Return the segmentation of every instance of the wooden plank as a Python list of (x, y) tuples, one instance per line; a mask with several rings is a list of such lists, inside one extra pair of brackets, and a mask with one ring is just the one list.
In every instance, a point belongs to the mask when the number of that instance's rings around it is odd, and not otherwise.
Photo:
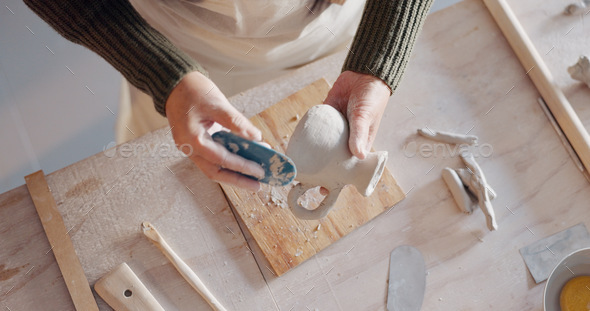
[[(400, 187), (386, 167), (382, 178), (371, 196), (366, 198), (359, 194), (353, 186), (347, 186), (341, 193), (335, 206), (325, 219), (317, 220), (302, 220), (295, 217), (286, 204), (286, 198), (291, 186), (276, 188), (264, 187), (262, 191), (255, 194), (249, 191), (226, 185), (221, 185), (228, 198), (257, 243), (275, 273), (281, 275), (300, 264), (328, 246), (393, 206), (405, 197)], [(323, 79), (317, 81), (253, 117), (250, 121), (262, 131), (264, 140), (281, 153), (286, 149), (289, 138), (298, 122), (298, 116), (302, 117), (310, 107), (321, 104), (331, 86)], [(307, 200), (317, 203), (321, 201), (321, 197), (317, 192)]]
[(25, 177), (26, 184), (48, 239), (52, 246), (52, 250), (63, 276), (65, 282), (76, 310), (99, 310), (79, 260), (60, 213), (48, 185), (43, 171), (38, 171)]

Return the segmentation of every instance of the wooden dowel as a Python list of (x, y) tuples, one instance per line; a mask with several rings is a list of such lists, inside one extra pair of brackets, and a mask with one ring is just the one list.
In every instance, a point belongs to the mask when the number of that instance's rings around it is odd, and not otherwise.
[(144, 234), (168, 259), (187, 282), (203, 297), (213, 310), (218, 311), (226, 311), (226, 310), (195, 273), (172, 249), (151, 223), (147, 222), (142, 222), (142, 230)]
[(583, 164), (587, 171), (590, 170), (590, 136), (567, 99), (555, 83), (551, 73), (521, 25), (505, 0), (484, 0), (485, 4), (514, 51), (529, 76), (551, 111), (557, 122)]

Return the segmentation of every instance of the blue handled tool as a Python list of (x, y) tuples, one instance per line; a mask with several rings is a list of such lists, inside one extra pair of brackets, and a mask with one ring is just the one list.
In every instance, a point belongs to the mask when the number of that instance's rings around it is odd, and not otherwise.
[(265, 176), (261, 179), (256, 178), (248, 175), (243, 175), (248, 177), (273, 186), (284, 186), (289, 184), (296, 176), (296, 168), (294, 162), (287, 156), (272, 149), (266, 147), (256, 142), (245, 139), (229, 132), (221, 131), (213, 134), (212, 139), (216, 142), (222, 145), (231, 152), (244, 158), (260, 164), (265, 171)]

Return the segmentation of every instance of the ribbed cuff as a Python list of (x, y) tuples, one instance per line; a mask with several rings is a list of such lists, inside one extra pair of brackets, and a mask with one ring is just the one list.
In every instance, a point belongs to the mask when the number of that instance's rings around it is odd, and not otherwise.
[(392, 92), (396, 89), (407, 65), (418, 34), (420, 31), (433, 0), (367, 0), (361, 21), (350, 50), (341, 71), (352, 71), (372, 75), (381, 79), (389, 86)]
[(139, 15), (128, 1), (122, 0), (84, 1), (80, 0), (62, 1), (24, 0), (27, 5), (59, 33), (71, 41), (85, 46), (98, 54), (108, 62), (126, 78), (133, 85), (152, 96), (157, 111), (165, 117), (165, 102), (173, 89), (185, 75), (193, 71), (199, 71), (207, 76), (206, 71), (195, 61), (175, 46), (166, 38), (151, 26)]

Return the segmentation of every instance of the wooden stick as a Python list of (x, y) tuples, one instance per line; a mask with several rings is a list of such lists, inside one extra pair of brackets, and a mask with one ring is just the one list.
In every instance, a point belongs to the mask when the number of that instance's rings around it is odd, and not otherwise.
[(523, 28), (510, 8), (507, 4), (505, 0), (484, 0), (485, 4), (514, 51), (527, 73), (545, 101), (562, 130), (586, 169), (590, 171), (590, 136), (572, 107), (563, 93), (555, 84), (551, 73), (547, 67)]
[(61, 215), (57, 208), (55, 200), (51, 193), (45, 177), (44, 172), (41, 170), (25, 177), (26, 184), (42, 224), (67, 287), (75, 307), (78, 311), (95, 310), (99, 310), (83, 270), (65, 226)]
[(206, 300), (213, 310), (226, 311), (226, 310), (207, 288), (197, 275), (189, 267), (170, 247), (152, 224), (148, 222), (142, 222), (142, 229), (144, 234), (169, 260), (188, 283)]

